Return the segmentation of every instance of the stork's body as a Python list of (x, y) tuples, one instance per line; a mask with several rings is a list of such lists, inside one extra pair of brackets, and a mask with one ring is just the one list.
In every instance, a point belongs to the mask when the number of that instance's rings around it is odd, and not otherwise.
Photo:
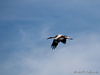
[(49, 39), (54, 38), (53, 42), (51, 46), (52, 50), (56, 48), (59, 42), (63, 42), (61, 43), (66, 44), (66, 39), (68, 39), (73, 40), (73, 39), (68, 37), (64, 35), (59, 34), (54, 37), (50, 37), (46, 39)]

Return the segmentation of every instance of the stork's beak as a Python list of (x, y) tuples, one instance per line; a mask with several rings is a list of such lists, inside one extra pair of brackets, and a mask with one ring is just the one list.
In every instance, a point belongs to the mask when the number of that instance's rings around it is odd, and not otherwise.
[(73, 38), (67, 37), (67, 39), (73, 40)]
[(70, 40), (73, 40), (73, 38), (70, 38)]

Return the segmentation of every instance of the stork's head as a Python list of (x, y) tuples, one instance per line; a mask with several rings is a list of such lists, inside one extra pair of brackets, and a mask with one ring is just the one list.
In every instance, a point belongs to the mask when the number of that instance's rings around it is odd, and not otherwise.
[(67, 39), (73, 40), (74, 39), (66, 36), (64, 37)]

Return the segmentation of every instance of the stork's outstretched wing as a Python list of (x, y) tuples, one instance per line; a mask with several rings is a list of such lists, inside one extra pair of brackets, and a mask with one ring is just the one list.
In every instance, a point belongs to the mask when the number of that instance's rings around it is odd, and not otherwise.
[(54, 39), (52, 45), (51, 46), (52, 50), (55, 49), (60, 41)]
[(64, 39), (60, 41), (64, 44), (66, 44), (66, 39), (64, 37)]

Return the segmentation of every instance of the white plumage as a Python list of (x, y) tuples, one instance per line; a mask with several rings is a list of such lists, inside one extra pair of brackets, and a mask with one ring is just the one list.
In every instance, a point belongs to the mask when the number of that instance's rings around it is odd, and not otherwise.
[(63, 35), (59, 34), (58, 33), (57, 37), (53, 38), (56, 39), (57, 39)]

